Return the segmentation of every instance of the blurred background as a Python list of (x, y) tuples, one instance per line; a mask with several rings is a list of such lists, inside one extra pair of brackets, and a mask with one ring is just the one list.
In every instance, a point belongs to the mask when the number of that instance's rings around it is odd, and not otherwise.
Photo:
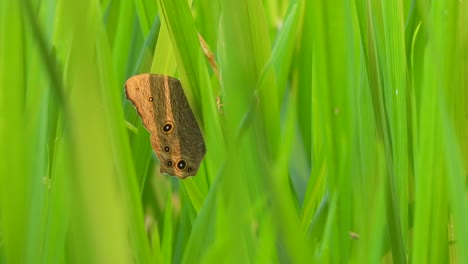
[[(468, 134), (468, 1), (445, 1), (401, 0), (394, 1), (248, 0), (95, 0), (1, 0), (0, 5), (0, 263), (468, 263), (468, 205), (467, 201)], [(125, 98), (124, 83), (129, 77), (142, 73), (164, 74), (179, 78), (204, 136), (207, 152), (196, 176), (183, 180), (159, 173), (159, 162), (150, 146), (149, 135), (131, 103)]]

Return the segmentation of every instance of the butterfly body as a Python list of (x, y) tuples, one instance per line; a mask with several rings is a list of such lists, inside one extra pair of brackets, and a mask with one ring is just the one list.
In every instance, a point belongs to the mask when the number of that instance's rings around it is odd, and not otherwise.
[(125, 86), (127, 98), (132, 102), (141, 118), (144, 125), (150, 134), (151, 144), (161, 164), (160, 172), (183, 178), (196, 175), (202, 160), (206, 152), (204, 140), (196, 119), (185, 96), (182, 86), (179, 80), (164, 75), (152, 74), (143, 74), (134, 76), (127, 80)]

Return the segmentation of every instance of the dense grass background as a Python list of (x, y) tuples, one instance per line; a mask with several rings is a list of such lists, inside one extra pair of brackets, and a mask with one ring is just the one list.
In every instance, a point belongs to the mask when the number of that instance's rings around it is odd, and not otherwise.
[[(69, 1), (57, 0), (1, 0), (0, 11), (0, 263), (360, 263), (468, 263), (468, 202), (467, 191), (468, 137), (468, 1), (360, 0), (353, 1), (285, 0), (268, 1), (252, 0), (133, 0)], [(123, 83), (132, 75), (149, 72), (166, 74), (180, 78), (204, 134), (208, 151), (197, 176), (183, 181), (159, 173), (159, 164), (151, 148), (148, 135), (132, 105), (125, 99)], [(197, 33), (201, 34), (211, 50), (220, 72), (218, 78), (199, 42)]]

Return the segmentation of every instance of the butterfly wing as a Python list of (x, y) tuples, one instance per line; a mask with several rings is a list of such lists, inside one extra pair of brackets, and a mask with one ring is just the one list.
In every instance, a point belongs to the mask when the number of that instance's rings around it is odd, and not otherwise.
[(126, 90), (127, 98), (135, 105), (144, 125), (151, 134), (151, 144), (159, 159), (161, 164), (161, 173), (165, 173), (182, 178), (195, 175), (206, 152), (204, 140), (197, 122), (184, 93), (180, 81), (176, 79), (163, 75), (149, 74), (142, 74), (130, 78), (126, 83)]
[(125, 84), (126, 97), (130, 100), (135, 107), (142, 121), (148, 132), (152, 133), (156, 130), (155, 117), (155, 110), (154, 99), (151, 94), (150, 83), (150, 79), (148, 74), (141, 74), (129, 78)]

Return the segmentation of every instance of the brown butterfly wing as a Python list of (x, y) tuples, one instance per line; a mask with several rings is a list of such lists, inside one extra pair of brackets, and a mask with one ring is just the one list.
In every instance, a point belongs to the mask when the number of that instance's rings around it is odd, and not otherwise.
[(141, 74), (129, 78), (125, 84), (126, 96), (132, 103), (135, 106), (138, 113), (141, 118), (144, 125), (151, 134), (157, 129), (154, 121), (155, 119), (155, 111), (154, 98), (151, 93), (149, 75), (147, 74)]
[(206, 152), (204, 140), (197, 122), (183, 91), (180, 81), (176, 79), (163, 75), (147, 74), (142, 74), (130, 78), (126, 83), (126, 91), (127, 97), (135, 106), (141, 118), (144, 125), (151, 134), (151, 144), (159, 159), (161, 164), (161, 173), (165, 173), (182, 178), (195, 175)]

